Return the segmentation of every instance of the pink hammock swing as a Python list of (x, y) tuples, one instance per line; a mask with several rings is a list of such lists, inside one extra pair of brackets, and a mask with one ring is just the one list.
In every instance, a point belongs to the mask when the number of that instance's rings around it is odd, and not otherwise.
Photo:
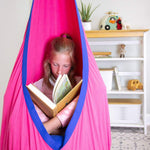
[[(23, 42), (10, 78), (4, 98), (3, 114), (1, 130), (0, 145), (1, 150), (43, 150), (59, 149), (66, 150), (70, 149), (75, 150), (83, 150), (87, 149), (94, 150), (110, 150), (111, 142), (110, 131), (110, 127), (106, 88), (101, 77), (97, 66), (89, 46), (83, 30), (77, 6), (75, 0), (33, 0), (31, 12)], [(53, 135), (49, 135), (45, 129), (36, 112), (28, 91), (25, 86), (27, 83), (34, 82), (41, 78), (43, 74), (42, 63), (44, 56), (46, 44), (48, 40), (53, 38), (62, 34), (63, 33), (69, 33), (72, 37), (76, 44), (76, 55), (78, 70), (77, 74), (82, 75), (83, 81), (79, 98), (76, 109), (70, 122), (65, 132), (65, 136)]]

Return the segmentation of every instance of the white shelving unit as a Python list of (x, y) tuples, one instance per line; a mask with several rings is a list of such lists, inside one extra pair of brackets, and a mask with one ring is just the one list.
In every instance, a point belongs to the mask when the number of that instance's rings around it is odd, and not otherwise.
[(129, 57), (127, 58), (104, 58), (106, 59), (99, 58), (95, 58), (96, 61), (133, 61), (131, 60), (135, 61), (135, 60), (139, 61), (139, 60), (143, 61), (145, 59), (143, 57), (139, 58), (141, 57), (137, 58), (139, 57), (133, 58), (134, 57)]
[[(118, 73), (121, 83), (121, 90), (116, 89), (115, 83), (113, 83), (112, 91), (107, 91), (108, 98), (136, 98), (141, 100), (142, 102), (142, 106), (140, 120), (138, 123), (118, 123), (111, 123), (112, 128), (113, 127), (137, 127), (142, 128), (144, 129), (144, 133), (147, 134), (146, 115), (147, 110), (146, 109), (147, 106), (146, 97), (146, 50), (145, 35), (148, 30), (149, 29), (140, 29), (138, 30), (112, 30), (106, 31), (104, 30), (86, 31), (86, 35), (88, 39), (89, 44), (92, 50), (98, 52), (98, 51), (105, 52), (112, 52), (112, 57), (106, 58), (95, 58), (96, 61), (99, 68), (110, 68), (118, 66), (117, 67), (119, 72)], [(138, 90), (134, 91), (130, 90), (127, 89), (127, 81), (132, 79), (139, 79), (143, 84), (143, 90)], [(118, 51), (119, 47), (121, 44), (125, 44), (126, 46), (125, 48), (127, 52), (126, 53), (126, 57), (124, 58), (120, 58), (119, 55)]]

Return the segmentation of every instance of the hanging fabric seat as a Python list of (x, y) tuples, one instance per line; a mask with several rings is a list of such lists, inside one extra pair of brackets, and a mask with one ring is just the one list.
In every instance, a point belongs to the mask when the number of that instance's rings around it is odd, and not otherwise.
[[(75, 0), (33, 0), (31, 12), (24, 37), (24, 39), (15, 64), (4, 96), (4, 100), (2, 121), (0, 143), (0, 150), (49, 150), (53, 149), (56, 150), (60, 149), (65, 150), (110, 150), (111, 143), (110, 126), (106, 88), (101, 77), (96, 63), (88, 43), (84, 32)], [(43, 61), (46, 49), (46, 45), (48, 41), (62, 34), (63, 33), (69, 33), (75, 42), (76, 46), (77, 71), (77, 75), (82, 75), (83, 81), (77, 106), (69, 124), (66, 129), (64, 136), (56, 135), (49, 135), (43, 125), (36, 112), (32, 100), (25, 85), (38, 80), (43, 77)]]

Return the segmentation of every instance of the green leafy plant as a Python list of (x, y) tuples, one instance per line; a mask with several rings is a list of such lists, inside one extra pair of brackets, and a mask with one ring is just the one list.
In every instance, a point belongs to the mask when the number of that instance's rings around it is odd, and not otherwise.
[(89, 22), (90, 20), (90, 18), (94, 11), (98, 8), (100, 4), (95, 7), (92, 9), (92, 3), (88, 3), (88, 5), (85, 5), (81, 0), (81, 9), (78, 8), (81, 16), (82, 21), (85, 22)]

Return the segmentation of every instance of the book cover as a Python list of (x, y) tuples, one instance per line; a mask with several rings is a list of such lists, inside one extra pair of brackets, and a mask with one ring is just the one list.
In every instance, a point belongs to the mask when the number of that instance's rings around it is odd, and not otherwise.
[[(30, 94), (32, 100), (47, 116), (51, 118), (57, 115), (58, 112), (62, 110), (65, 106), (73, 100), (79, 93), (82, 82), (82, 79), (73, 89), (70, 82), (68, 76), (67, 77), (63, 75), (63, 76), (58, 78), (58, 81), (56, 81), (56, 85), (54, 86), (53, 93), (54, 96), (52, 97), (56, 98), (55, 103), (51, 100), (45, 95), (35, 86), (31, 83), (28, 85), (26, 85), (27, 88)], [(57, 94), (58, 92), (58, 96)]]
[(118, 68), (116, 67), (114, 67), (114, 69), (116, 80), (117, 86), (119, 91), (120, 89), (121, 91), (121, 85), (118, 73)]

